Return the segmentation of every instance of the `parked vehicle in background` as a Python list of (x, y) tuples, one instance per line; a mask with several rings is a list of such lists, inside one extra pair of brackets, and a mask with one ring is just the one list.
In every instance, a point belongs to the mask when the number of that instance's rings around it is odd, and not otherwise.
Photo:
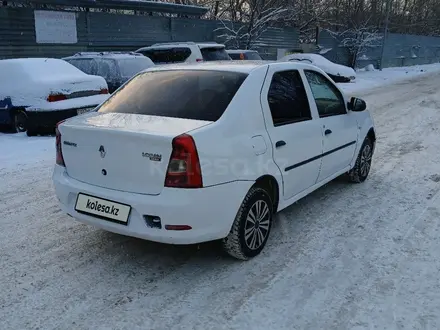
[(58, 126), (56, 141), (56, 163), (53, 175), (55, 190), (63, 211), (82, 222), (125, 235), (171, 244), (189, 244), (220, 239), (226, 252), (239, 259), (248, 259), (259, 254), (266, 244), (271, 228), (273, 215), (340, 175), (346, 174), (350, 182), (363, 182), (368, 176), (376, 140), (372, 118), (363, 100), (355, 98), (348, 99), (327, 75), (315, 66), (293, 62), (258, 64), (254, 62), (210, 63), (151, 68), (137, 75), (114, 94), (93, 113), (66, 120)]
[(317, 54), (307, 53), (296, 53), (285, 56), (278, 61), (282, 62), (291, 61), (296, 61), (309, 63), (318, 67), (328, 74), (335, 82), (349, 82), (356, 79), (356, 72), (350, 67), (334, 63), (322, 56)]
[(156, 43), (151, 46), (138, 49), (135, 51), (148, 57), (156, 64), (187, 63), (193, 63), (207, 61), (230, 61), (231, 59), (225, 49), (225, 45), (216, 43), (205, 43), (183, 42), (173, 42), (169, 43)]
[(226, 50), (226, 51), (233, 61), (234, 60), (262, 60), (262, 59), (258, 52), (254, 50)]
[(106, 80), (110, 93), (112, 93), (129, 79), (139, 72), (155, 65), (149, 58), (137, 53), (129, 52), (81, 52), (69, 57), (62, 58), (82, 71), (88, 74), (101, 76)]
[(18, 132), (26, 132), (29, 136), (48, 131), (53, 131), (56, 123), (64, 119), (93, 110), (97, 105), (106, 100), (109, 95), (107, 83), (102, 77), (86, 74), (67, 62), (60, 59), (44, 58), (25, 58), (21, 59), (14, 59), (0, 60), (0, 123), (12, 127)]

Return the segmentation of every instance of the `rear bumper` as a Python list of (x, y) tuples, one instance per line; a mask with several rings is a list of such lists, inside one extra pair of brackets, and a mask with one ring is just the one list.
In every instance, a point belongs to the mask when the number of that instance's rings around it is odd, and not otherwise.
[[(55, 190), (63, 211), (79, 221), (109, 231), (125, 235), (163, 243), (176, 244), (192, 244), (224, 238), (229, 232), (239, 207), (253, 182), (247, 181), (239, 181), (201, 189), (182, 189), (164, 188), (161, 194), (156, 196), (124, 192), (94, 186), (76, 180), (69, 177), (64, 167), (55, 165), (53, 176)], [(82, 193), (100, 198), (118, 202), (132, 207), (127, 224), (119, 224), (74, 211), (78, 193)], [(161, 221), (161, 228), (150, 228), (144, 219), (144, 215), (160, 217)], [(193, 229), (177, 231), (165, 229), (166, 225), (189, 225)]]
[(69, 109), (63, 110), (41, 111), (27, 111), (28, 120), (27, 124), (28, 128), (54, 128), (56, 124), (60, 121), (70, 118), (77, 115), (79, 109), (88, 109), (93, 110), (96, 106), (90, 106), (82, 108)]

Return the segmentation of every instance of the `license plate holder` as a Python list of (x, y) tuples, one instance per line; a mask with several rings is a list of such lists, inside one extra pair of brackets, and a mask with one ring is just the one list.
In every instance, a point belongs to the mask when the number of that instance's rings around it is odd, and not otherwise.
[(126, 204), (121, 203), (110, 200), (97, 197), (82, 193), (78, 193), (75, 205), (75, 209), (77, 212), (89, 215), (105, 220), (122, 224), (127, 225), (128, 223), (129, 216), (131, 212), (131, 206)]

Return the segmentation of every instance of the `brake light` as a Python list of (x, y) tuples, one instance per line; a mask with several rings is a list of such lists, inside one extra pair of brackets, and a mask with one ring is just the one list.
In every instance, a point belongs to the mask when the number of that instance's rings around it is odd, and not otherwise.
[(196, 59), (196, 62), (203, 62), (203, 59)]
[(165, 187), (184, 188), (203, 188), (201, 169), (196, 146), (193, 139), (190, 135), (184, 134), (174, 138), (172, 142), (172, 152), (168, 166), (165, 181)]
[(47, 101), (50, 102), (55, 102), (65, 100), (67, 99), (67, 96), (63, 94), (51, 94), (47, 97)]
[(100, 94), (108, 94), (109, 93), (108, 89), (101, 89), (100, 92)]
[(63, 158), (61, 144), (61, 134), (58, 128), (58, 127), (64, 120), (57, 123), (55, 128), (56, 138), (56, 164), (65, 167), (65, 163)]

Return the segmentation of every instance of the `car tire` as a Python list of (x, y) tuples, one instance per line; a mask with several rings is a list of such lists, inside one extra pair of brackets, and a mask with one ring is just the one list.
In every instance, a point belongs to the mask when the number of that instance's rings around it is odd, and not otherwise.
[(25, 111), (23, 110), (18, 110), (14, 112), (13, 117), (13, 121), (16, 134), (17, 133), (22, 133), (27, 131), (27, 127), (28, 117)]
[(347, 173), (349, 181), (355, 183), (359, 183), (364, 182), (367, 178), (371, 168), (372, 156), (373, 156), (374, 148), (373, 142), (371, 141), (369, 137), (366, 137), (362, 145), (355, 163), (354, 167)]
[(240, 260), (247, 260), (256, 256), (262, 251), (266, 244), (271, 230), (273, 214), (273, 203), (267, 191), (259, 187), (253, 187), (247, 194), (242, 203), (238, 211), (229, 234), (222, 241), (222, 246), (224, 251), (231, 256)]

